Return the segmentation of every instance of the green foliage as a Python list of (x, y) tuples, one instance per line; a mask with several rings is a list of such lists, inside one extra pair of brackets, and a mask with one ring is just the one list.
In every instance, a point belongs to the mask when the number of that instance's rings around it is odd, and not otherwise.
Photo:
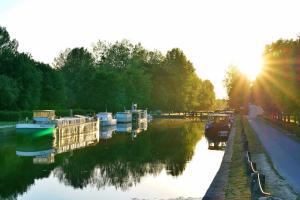
[(0, 109), (4, 109), (10, 107), (14, 107), (16, 103), (19, 93), (19, 88), (18, 90), (17, 84), (15, 80), (9, 77), (4, 75), (0, 75)]
[(65, 95), (63, 90), (64, 84), (61, 75), (53, 70), (49, 65), (39, 63), (33, 60), (29, 54), (21, 53), (17, 52), (17, 42), (14, 40), (10, 40), (9, 36), (5, 29), (0, 27), (0, 39), (1, 37), (0, 46), (0, 90), (1, 94), (0, 99), (0, 110), (30, 110), (43, 107), (48, 108), (54, 108), (63, 105)]
[(174, 48), (165, 55), (158, 51), (149, 51), (143, 48), (141, 44), (133, 44), (126, 40), (112, 44), (106, 42), (98, 41), (93, 47), (91, 52), (84, 48), (65, 49), (54, 60), (53, 69), (50, 65), (34, 61), (29, 54), (19, 53), (17, 49), (17, 41), (11, 40), (5, 28), (0, 27), (0, 90), (1, 94), (0, 101), (0, 110), (7, 110), (58, 109), (65, 108), (71, 108), (92, 109), (98, 111), (108, 110), (115, 112), (130, 108), (132, 103), (136, 103), (141, 107), (154, 110), (173, 111), (200, 110), (209, 110), (214, 103), (215, 97), (213, 85), (208, 80), (202, 81), (196, 74), (192, 64), (180, 49)]
[(246, 75), (241, 72), (237, 67), (238, 66), (230, 66), (227, 71), (226, 76), (224, 80), (224, 84), (227, 90), (229, 107), (233, 108), (238, 110), (241, 106), (246, 107), (247, 107), (249, 101), (250, 93), (250, 82), (247, 78)]
[(224, 110), (228, 109), (228, 101), (225, 99), (216, 99), (213, 106), (213, 110)]
[(213, 106), (215, 102), (215, 93), (211, 91), (214, 91), (214, 89), (213, 85), (209, 80), (205, 80), (202, 82), (201, 89), (199, 95), (200, 95), (198, 100), (200, 103), (200, 107), (204, 109), (202, 110), (207, 110), (204, 108), (209, 108)]
[(3, 121), (17, 121), (27, 119), (25, 118), (31, 119), (32, 117), (32, 111), (0, 111), (0, 120)]
[(88, 108), (91, 102), (89, 98), (91, 94), (89, 94), (90, 89), (89, 86), (93, 83), (91, 82), (94, 72), (93, 63), (93, 59), (91, 54), (87, 50), (83, 48), (73, 48), (67, 56), (66, 60), (63, 66), (58, 69), (62, 74), (64, 78), (66, 85), (67, 106), (73, 107)]
[(10, 52), (12, 53), (16, 52), (18, 45), (17, 41), (15, 40), (11, 40), (9, 34), (6, 29), (6, 28), (0, 26), (0, 54), (2, 54), (6, 52)]
[(265, 63), (261, 74), (256, 80), (253, 85), (253, 98), (256, 103), (261, 105), (266, 111), (271, 112), (299, 112), (300, 110), (300, 64), (299, 60), (300, 50), (300, 38), (293, 40), (283, 40), (281, 39), (265, 47), (264, 55), (264, 59)]

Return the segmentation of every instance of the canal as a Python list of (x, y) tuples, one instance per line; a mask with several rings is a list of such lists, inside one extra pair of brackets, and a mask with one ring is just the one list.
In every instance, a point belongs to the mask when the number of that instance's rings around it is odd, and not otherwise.
[(160, 119), (149, 123), (139, 124), (119, 124), (115, 127), (102, 128), (100, 132), (87, 133), (83, 135), (60, 135), (59, 131), (47, 136), (17, 136), (13, 130), (1, 130), (0, 137), (0, 199), (83, 199), (153, 199), (202, 198), (214, 177), (220, 165), (224, 151), (220, 150), (210, 150), (208, 143), (204, 135), (204, 124), (199, 122), (180, 120)]

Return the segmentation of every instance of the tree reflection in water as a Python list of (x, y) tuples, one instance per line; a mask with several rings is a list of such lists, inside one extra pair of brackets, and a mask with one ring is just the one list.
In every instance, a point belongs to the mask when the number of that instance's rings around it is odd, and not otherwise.
[[(33, 184), (35, 179), (48, 177), (52, 171), (53, 175), (58, 178), (60, 182), (75, 188), (83, 188), (89, 185), (93, 186), (99, 189), (104, 187), (113, 186), (117, 189), (125, 191), (132, 186), (138, 184), (143, 176), (150, 175), (157, 176), (165, 169), (168, 175), (177, 176), (182, 174), (186, 166), (187, 162), (191, 160), (196, 145), (203, 135), (203, 125), (198, 122), (190, 122), (178, 120), (157, 120), (148, 126), (148, 130), (138, 134), (132, 141), (130, 134), (122, 134), (114, 133), (111, 139), (101, 140), (96, 144), (67, 152), (60, 153), (55, 155), (55, 162), (47, 165), (33, 164), (32, 157), (17, 157), (15, 149), (23, 149), (28, 146), (28, 142), (15, 143), (7, 147), (5, 146), (0, 148), (0, 193), (1, 197), (15, 197), (29, 189), (27, 188)], [(44, 144), (39, 137), (38, 141), (30, 141), (33, 150), (35, 142), (43, 146), (50, 147)], [(60, 148), (51, 140), (43, 140), (55, 148)]]

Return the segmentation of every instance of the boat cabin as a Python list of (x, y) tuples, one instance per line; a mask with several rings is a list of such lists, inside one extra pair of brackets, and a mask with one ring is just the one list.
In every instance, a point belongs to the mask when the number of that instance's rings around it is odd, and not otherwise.
[(98, 113), (96, 116), (98, 117), (100, 121), (108, 121), (113, 119), (112, 113), (108, 112), (101, 112), (103, 113)]
[(33, 113), (33, 121), (36, 123), (46, 123), (51, 121), (55, 119), (55, 111), (53, 110), (34, 110)]

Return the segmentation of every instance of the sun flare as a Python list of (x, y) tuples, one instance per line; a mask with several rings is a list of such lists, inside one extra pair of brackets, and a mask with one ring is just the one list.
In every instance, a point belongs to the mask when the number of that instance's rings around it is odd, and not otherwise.
[(244, 60), (240, 62), (239, 62), (238, 66), (241, 71), (250, 79), (248, 80), (254, 81), (259, 73), (261, 72), (262, 66), (262, 61), (261, 59), (253, 60), (255, 59), (251, 60), (250, 59), (248, 60)]

